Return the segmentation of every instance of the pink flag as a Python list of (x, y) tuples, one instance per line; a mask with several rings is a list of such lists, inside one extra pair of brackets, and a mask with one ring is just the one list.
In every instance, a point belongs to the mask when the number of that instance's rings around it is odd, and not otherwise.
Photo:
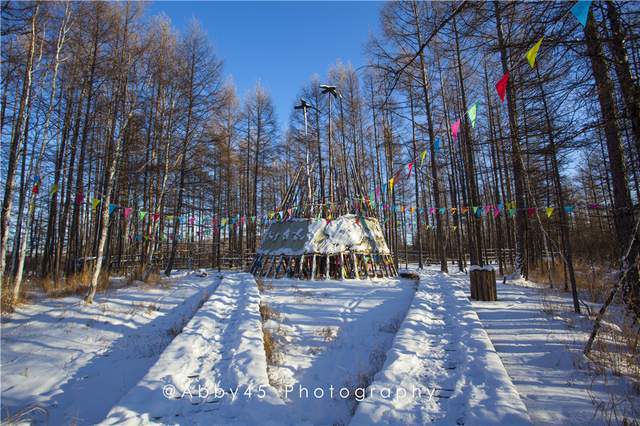
[(153, 221), (156, 222), (159, 220), (160, 216), (160, 214), (158, 213), (154, 213), (153, 216)]
[(195, 216), (194, 218), (193, 216), (189, 218), (189, 224), (192, 225), (195, 223)]
[(460, 119), (459, 119), (452, 125), (451, 129), (454, 140), (458, 138), (457, 137), (459, 131), (460, 123)]
[(509, 71), (507, 70), (505, 74), (503, 76), (498, 82), (495, 87), (496, 87), (497, 92), (502, 102), (504, 102), (505, 97), (506, 93), (507, 85), (509, 77)]
[(133, 209), (128, 207), (127, 207), (125, 208), (124, 208), (123, 212), (125, 219), (129, 217), (129, 216), (132, 212)]
[(413, 162), (410, 162), (408, 165), (408, 177), (410, 177), (413, 165)]

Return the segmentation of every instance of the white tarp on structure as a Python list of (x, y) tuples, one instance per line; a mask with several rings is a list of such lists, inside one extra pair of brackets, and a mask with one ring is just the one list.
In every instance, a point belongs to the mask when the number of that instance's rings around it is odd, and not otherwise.
[(322, 218), (312, 219), (296, 218), (282, 222), (275, 222), (269, 225), (262, 239), (258, 254), (267, 255), (301, 255), (306, 253), (329, 254), (337, 254), (345, 251), (360, 253), (388, 255), (390, 251), (386, 243), (378, 219), (350, 214), (341, 216), (331, 221)]

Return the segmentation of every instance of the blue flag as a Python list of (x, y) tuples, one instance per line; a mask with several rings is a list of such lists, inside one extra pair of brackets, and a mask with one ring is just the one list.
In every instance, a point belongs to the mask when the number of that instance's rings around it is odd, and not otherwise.
[(572, 13), (584, 28), (586, 26), (589, 12), (590, 6), (592, 2), (591, 0), (579, 0), (571, 9)]
[(436, 137), (434, 144), (435, 153), (436, 151), (437, 153), (440, 147), (440, 138), (438, 137)]

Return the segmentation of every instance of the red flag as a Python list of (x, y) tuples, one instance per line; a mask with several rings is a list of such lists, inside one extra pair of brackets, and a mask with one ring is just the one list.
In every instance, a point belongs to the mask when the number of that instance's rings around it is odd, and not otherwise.
[(503, 103), (505, 98), (507, 85), (509, 77), (509, 71), (507, 70), (506, 72), (496, 85), (496, 89), (501, 100)]
[(460, 118), (454, 122), (451, 128), (453, 137), (454, 139), (454, 141), (457, 137), (460, 125)]
[(408, 177), (410, 177), (413, 165), (413, 162), (410, 162), (408, 165)]
[(153, 221), (156, 222), (159, 220), (160, 216), (160, 214), (158, 213), (154, 213), (153, 216)]

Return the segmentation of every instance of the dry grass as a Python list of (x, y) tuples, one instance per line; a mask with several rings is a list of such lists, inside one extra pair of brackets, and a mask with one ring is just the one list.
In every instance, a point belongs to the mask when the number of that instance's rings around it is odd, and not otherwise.
[(263, 342), (267, 363), (270, 365), (276, 365), (280, 362), (282, 358), (282, 354), (280, 350), (280, 344), (272, 331), (263, 327)]
[(335, 340), (338, 336), (340, 329), (336, 327), (324, 327), (316, 331), (316, 335), (317, 335), (322, 338), (326, 342), (331, 342)]
[[(278, 335), (283, 336), (283, 330), (279, 326), (275, 332), (270, 328), (263, 327), (263, 344), (268, 365), (276, 365), (282, 360), (281, 345), (280, 340)], [(276, 321), (280, 321), (282, 318), (281, 314), (271, 308), (265, 303), (260, 303), (259, 308), (262, 324), (270, 320)]]
[(13, 313), (16, 307), (27, 302), (28, 298), (25, 291), (25, 286), (22, 286), (18, 299), (16, 303), (14, 303), (13, 298), (13, 284), (11, 280), (7, 280), (2, 286), (0, 293), (0, 312), (3, 314)]
[[(48, 297), (55, 298), (64, 297), (72, 295), (81, 295), (87, 292), (92, 278), (92, 271), (89, 267), (78, 273), (67, 276), (65, 279), (56, 281), (49, 278), (33, 279), (30, 284), (41, 288)], [(109, 287), (109, 277), (106, 271), (99, 275), (97, 291), (102, 292), (106, 291)]]
[(609, 399), (605, 401), (597, 401), (596, 408), (604, 417), (612, 419), (612, 423), (635, 425), (639, 424), (637, 420), (631, 420), (640, 418), (640, 407), (638, 403), (640, 392), (640, 331), (637, 324), (628, 318), (623, 321), (622, 326), (616, 326), (607, 320), (599, 333), (589, 357), (593, 361), (589, 365), (590, 372), (595, 378), (600, 377), (601, 381), (607, 383), (609, 375), (618, 376), (623, 376), (632, 383), (631, 392), (621, 393), (614, 390), (609, 392)]
[(263, 322), (265, 322), (271, 319), (277, 321), (281, 319), (281, 314), (278, 312), (269, 307), (266, 303), (260, 303), (259, 308), (260, 313), (262, 321)]
[[(615, 282), (611, 275), (607, 272), (607, 268), (592, 263), (580, 262), (575, 262), (574, 267), (577, 289), (584, 295), (588, 295), (590, 302), (599, 302), (605, 299)], [(529, 280), (543, 284), (549, 284), (550, 278), (554, 288), (565, 290), (564, 268), (561, 262), (558, 261), (549, 268), (545, 262), (536, 268), (530, 270), (529, 275)], [(570, 288), (565, 289), (570, 291)]]

